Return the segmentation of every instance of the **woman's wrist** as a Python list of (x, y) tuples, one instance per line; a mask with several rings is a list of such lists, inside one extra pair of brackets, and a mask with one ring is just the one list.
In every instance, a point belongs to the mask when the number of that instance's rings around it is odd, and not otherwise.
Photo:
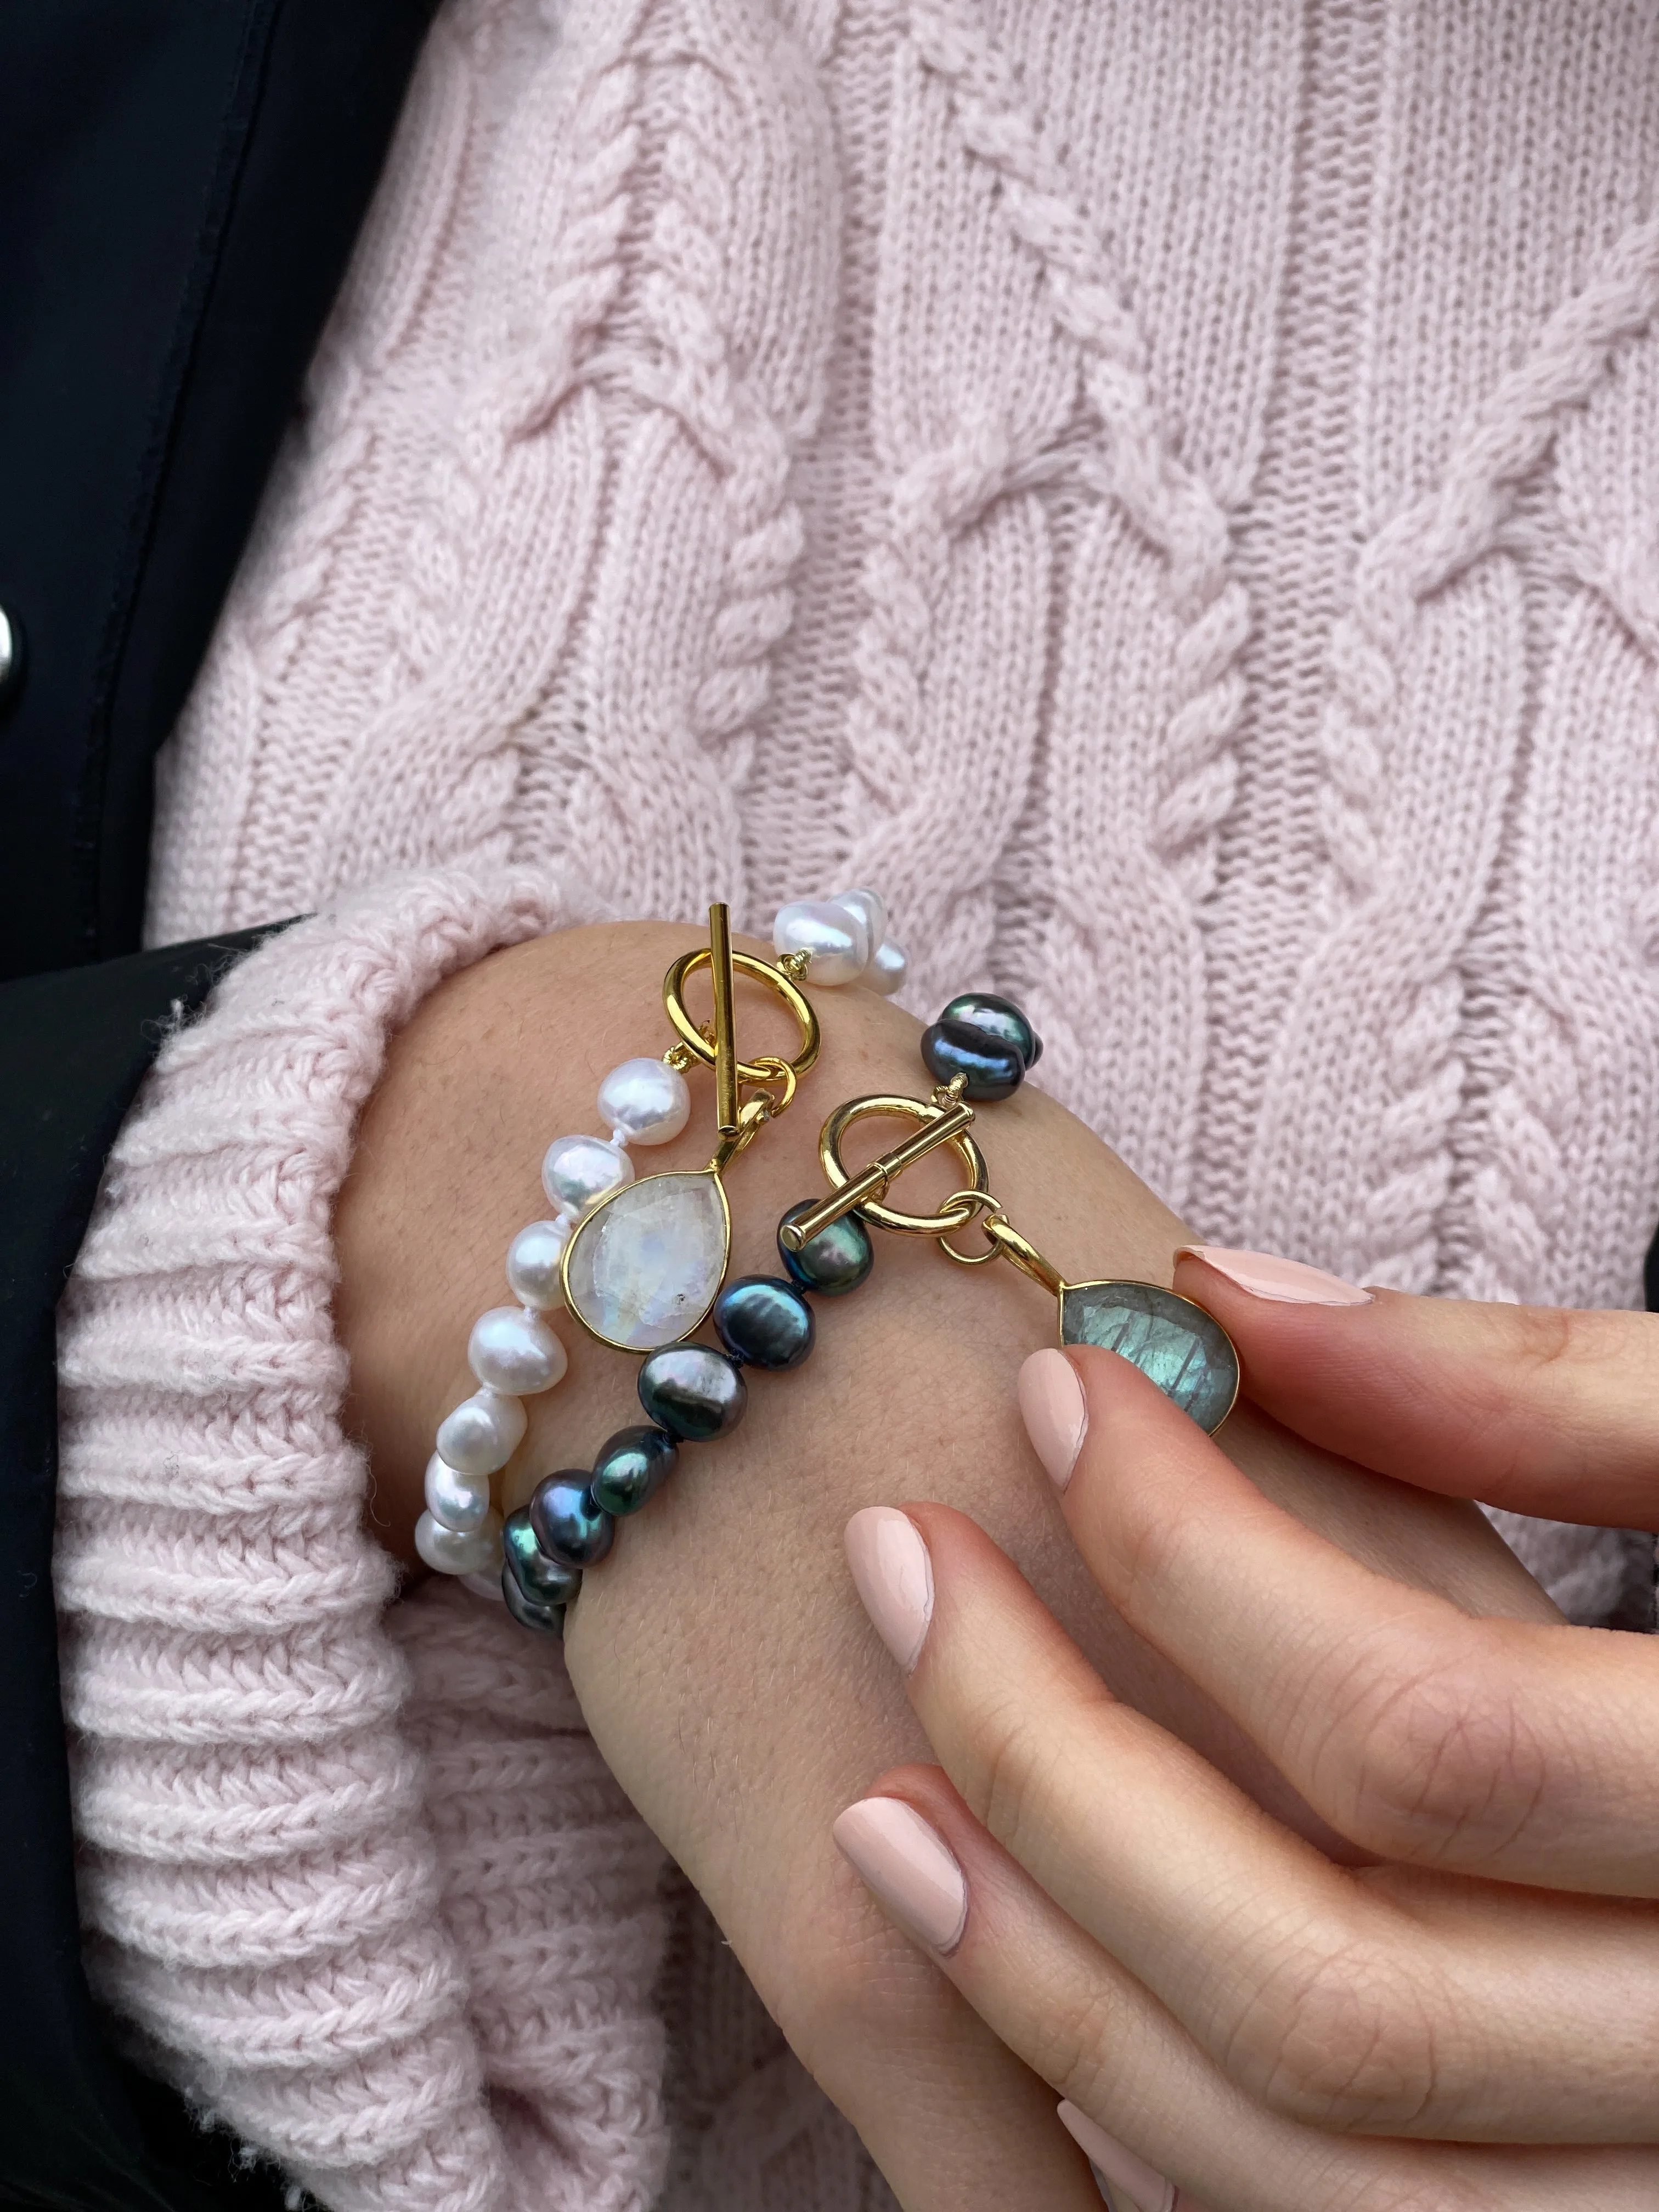
[[(649, 1052), (660, 1042), (660, 979), (665, 960), (685, 949), (686, 930), (666, 926), (620, 923), (559, 933), (489, 959), (434, 993), (391, 1048), (386, 1073), (366, 1112), (335, 1221), (340, 1277), (336, 1322), (352, 1364), (349, 1417), (374, 1468), (376, 1526), (391, 1548), (411, 1560), (434, 1428), (452, 1407), (478, 1387), (465, 1358), (469, 1316), (509, 1295), (502, 1259), (526, 1219), (548, 1208), (536, 1174), (550, 1138), (592, 1121), (594, 1093), (616, 1060)], [(780, 1270), (774, 1234), (783, 1204), (823, 1191), (815, 1154), (817, 1127), (836, 1078), (879, 1069), (882, 1081), (916, 1088), (915, 1024), (872, 991), (814, 993), (812, 1001), (833, 1042), (799, 1109), (732, 1172), (732, 1273)], [(526, 1432), (497, 1480), (501, 1509), (511, 1512), (550, 1466), (574, 1463), (611, 1430), (637, 1418), (634, 1365), (552, 1313), (571, 1364), (556, 1395), (526, 1397)], [(653, 1171), (702, 1168), (712, 1147), (707, 1116), (695, 1113), (684, 1134), (653, 1151)], [(789, 1046), (773, 1010), (744, 996), (746, 1050)]]
[[(337, 1213), (337, 1328), (352, 1362), (349, 1418), (370, 1454), (375, 1525), (390, 1548), (410, 1561), (434, 1427), (476, 1385), (465, 1359), (470, 1319), (504, 1297), (503, 1256), (515, 1231), (543, 1206), (536, 1171), (550, 1138), (591, 1121), (595, 1091), (609, 1068), (658, 1044), (660, 975), (689, 938), (682, 926), (609, 923), (557, 933), (496, 953), (433, 992), (390, 1048), (385, 1073), (365, 1112)], [(1047, 1340), (1048, 1315), (1006, 1267), (962, 1274), (923, 1249), (884, 1238), (869, 1304), (833, 1315), (835, 1348), (817, 1372), (840, 1377), (831, 1409), (802, 1395), (804, 1378), (764, 1395), (754, 1426), (767, 1447), (791, 1446), (775, 1430), (808, 1412), (825, 1443), (860, 1426), (860, 1395), (880, 1399), (906, 1448), (934, 1455), (974, 1448), (936, 1415), (939, 1373), (960, 1368), (959, 1401), (969, 1404), (990, 1361), (1012, 1377), (1023, 1354)], [(1029, 1086), (1001, 1107), (987, 1134), (999, 1194), (1022, 1224), (1079, 1273), (1133, 1275), (1166, 1284), (1187, 1229), (1081, 1123)], [(1332, 1485), (1327, 1462), (1243, 1407), (1223, 1434), (1227, 1449), (1270, 1493), (1362, 1556), (1455, 1596), (1475, 1610), (1532, 1609), (1534, 1592), (1495, 1544), (1446, 1540), (1468, 1528), (1468, 1508), (1425, 1506), (1407, 1534), (1392, 1525), (1385, 1486), (1368, 1476)], [(733, 1171), (732, 1273), (777, 1272), (775, 1224), (788, 1205), (823, 1188), (816, 1155), (818, 1127), (829, 1108), (850, 1094), (918, 1088), (920, 1024), (872, 991), (815, 993), (825, 1043), (795, 1108)], [(511, 1512), (552, 1468), (578, 1465), (612, 1431), (637, 1418), (633, 1364), (555, 1316), (570, 1364), (558, 1392), (526, 1401), (527, 1432), (499, 1479), (499, 1504)], [(745, 994), (744, 1018), (763, 1049), (791, 1048), (788, 1017)], [(652, 1159), (653, 1168), (701, 1167), (710, 1145), (696, 1114), (685, 1133)], [(952, 1170), (941, 1160), (913, 1171), (919, 1205), (950, 1188)]]

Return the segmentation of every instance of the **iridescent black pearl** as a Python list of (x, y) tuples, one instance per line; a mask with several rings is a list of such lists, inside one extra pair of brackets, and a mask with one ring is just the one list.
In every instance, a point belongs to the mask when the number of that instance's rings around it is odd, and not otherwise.
[(940, 1012), (939, 1021), (963, 1023), (1018, 1052), (1027, 1072), (1041, 1057), (1043, 1043), (1023, 1011), (1013, 1001), (992, 993), (967, 993), (957, 995)]
[(573, 1601), (580, 1588), (581, 1571), (547, 1555), (538, 1542), (527, 1508), (520, 1507), (507, 1517), (501, 1528), (505, 1573), (527, 1602), (550, 1608), (561, 1608)]
[(727, 1433), (740, 1422), (747, 1404), (747, 1388), (737, 1362), (724, 1352), (695, 1344), (681, 1344), (663, 1348), (649, 1356), (641, 1365), (637, 1386), (641, 1404), (651, 1420), (681, 1441), (704, 1442)]
[[(864, 1222), (849, 1213), (810, 1240), (799, 1253), (787, 1249), (780, 1239), (778, 1249), (787, 1271), (797, 1285), (823, 1295), (837, 1296), (858, 1288), (868, 1278), (873, 1263), (873, 1244)], [(790, 1208), (781, 1218), (779, 1229), (809, 1212), (820, 1201), (808, 1199)]]
[(515, 1579), (510, 1566), (503, 1566), (501, 1579), (502, 1596), (510, 1616), (522, 1627), (562, 1638), (566, 1609), (563, 1605), (545, 1605), (526, 1595)]
[(591, 1488), (591, 1477), (586, 1470), (563, 1470), (544, 1477), (533, 1492), (528, 1507), (531, 1528), (544, 1553), (572, 1567), (584, 1570), (602, 1561), (611, 1548), (615, 1532), (613, 1517), (595, 1501)]
[(678, 1452), (673, 1437), (660, 1427), (633, 1426), (617, 1431), (605, 1443), (596, 1460), (590, 1486), (596, 1504), (613, 1516), (624, 1516), (639, 1510), (661, 1486), (676, 1465)]
[(813, 1315), (798, 1290), (787, 1281), (758, 1274), (738, 1278), (721, 1292), (712, 1312), (715, 1328), (728, 1352), (744, 1363), (769, 1370), (790, 1370), (802, 1364), (812, 1349), (816, 1330)]
[(925, 1064), (939, 1084), (949, 1084), (959, 1075), (964, 1079), (963, 1097), (974, 1103), (994, 1103), (1011, 1096), (1024, 1079), (1026, 1066), (1017, 1049), (966, 1023), (940, 1019), (924, 1031), (920, 1049)]

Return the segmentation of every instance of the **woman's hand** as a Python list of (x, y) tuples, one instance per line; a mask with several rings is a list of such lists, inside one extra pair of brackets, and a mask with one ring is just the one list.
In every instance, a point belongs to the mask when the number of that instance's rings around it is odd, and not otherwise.
[[(1226, 1711), (1310, 1805), (1374, 1862), (1345, 1868), (1275, 1820), (1184, 1744), (1115, 1697), (1010, 1563), (963, 1516), (935, 1504), (863, 1513), (848, 1528), (848, 1553), (872, 1618), (908, 1672), (909, 1698), (944, 1768), (892, 1775), (836, 1824), (847, 1856), (996, 2032), (1070, 2102), (1062, 2116), (1130, 2202), (1220, 2212), (1636, 2212), (1659, 2191), (1659, 1645), (1648, 1637), (1480, 1618), (1358, 1564), (1277, 1507), (1125, 1362), (1083, 1350), (1037, 1354), (1022, 1376), (1021, 1401), (1080, 1552), (1121, 1617)], [(1638, 1316), (1544, 1314), (1350, 1292), (1308, 1270), (1281, 1273), (1268, 1298), (1191, 1258), (1176, 1277), (1235, 1333), (1251, 1394), (1287, 1425), (1382, 1474), (1555, 1517), (1638, 1527), (1659, 1520), (1659, 1323)]]
[[(678, 1473), (588, 1579), (569, 1623), (565, 1656), (592, 1734), (624, 1789), (697, 1887), (798, 2052), (858, 2127), (908, 2212), (1078, 2211), (1099, 2201), (1043, 2086), (879, 1917), (847, 1876), (828, 1834), (833, 1816), (870, 1774), (927, 1747), (848, 1583), (840, 1538), (849, 1513), (920, 1488), (965, 1510), (1004, 1547), (1087, 1657), (1130, 1700), (1305, 1832), (1335, 1840), (1220, 1709), (1149, 1647), (1100, 1597), (1019, 1426), (1012, 1387), (1024, 1354), (1053, 1337), (1053, 1304), (1006, 1266), (965, 1275), (922, 1244), (884, 1237), (866, 1288), (819, 1306), (817, 1349), (796, 1374), (755, 1376), (744, 1425), (725, 1442), (686, 1449)], [(406, 1557), (435, 1423), (471, 1387), (464, 1352), (471, 1316), (502, 1297), (501, 1260), (513, 1231), (544, 1208), (536, 1170), (552, 1136), (594, 1126), (594, 1092), (608, 1067), (657, 1041), (663, 969), (697, 939), (690, 930), (636, 924), (563, 933), (494, 957), (435, 992), (398, 1038), (364, 1121), (336, 1221), (339, 1333), (351, 1356), (353, 1413), (370, 1450), (376, 1520)], [(1242, 1407), (1226, 1443), (1261, 1488), (1382, 1570), (1473, 1610), (1551, 1619), (1553, 1610), (1471, 1507), (1361, 1474)], [(1019, 1224), (1079, 1274), (1166, 1275), (1182, 1227), (1091, 1133), (1030, 1084), (979, 1123), (998, 1189)], [(817, 994), (825, 1048), (794, 1106), (731, 1170), (735, 1271), (778, 1272), (775, 1225), (787, 1206), (822, 1187), (816, 1138), (828, 1108), (859, 1092), (926, 1092), (913, 1019), (858, 988)], [(608, 1432), (638, 1417), (635, 1366), (560, 1320), (570, 1372), (558, 1389), (530, 1401), (531, 1431), (505, 1478), (509, 1504), (552, 1468), (581, 1465)], [(651, 1168), (699, 1167), (713, 1148), (711, 1085), (696, 1078), (690, 1130), (649, 1160)], [(739, 986), (738, 1031), (759, 1050), (791, 1049), (792, 1027), (761, 994)], [(921, 1206), (951, 1188), (945, 1164), (906, 1180)]]

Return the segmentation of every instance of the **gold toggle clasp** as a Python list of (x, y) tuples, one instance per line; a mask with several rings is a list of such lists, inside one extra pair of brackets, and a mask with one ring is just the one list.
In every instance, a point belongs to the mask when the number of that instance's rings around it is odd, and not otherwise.
[[(818, 1056), (821, 1039), (817, 1015), (793, 978), (756, 956), (732, 949), (728, 907), (718, 902), (709, 908), (710, 942), (676, 958), (664, 977), (664, 1006), (679, 1041), (669, 1055), (682, 1068), (697, 1060), (715, 1069), (717, 1123), (723, 1139), (734, 1135), (740, 1125), (739, 1085), (763, 1085), (778, 1081), (783, 1070), (789, 1072), (785, 1096), (773, 1111), (782, 1111), (793, 1096), (794, 1081), (811, 1069)], [(736, 974), (749, 976), (781, 999), (799, 1024), (801, 1042), (795, 1057), (786, 1061), (767, 1055), (748, 1063), (737, 1057), (732, 984)], [(699, 1025), (684, 1004), (684, 986), (691, 975), (706, 967), (710, 969), (715, 1013), (712, 1024)]]
[[(835, 1110), (822, 1127), (819, 1160), (831, 1188), (830, 1196), (780, 1226), (778, 1240), (787, 1254), (796, 1254), (836, 1221), (853, 1212), (870, 1225), (933, 1239), (955, 1265), (975, 1269), (1002, 1258), (1054, 1298), (1059, 1345), (1091, 1345), (1121, 1354), (1210, 1434), (1226, 1419), (1239, 1393), (1240, 1370), (1237, 1352), (1222, 1326), (1193, 1301), (1160, 1285), (1118, 1278), (1072, 1281), (1009, 1221), (1005, 1206), (990, 1189), (984, 1156), (969, 1130), (975, 1116), (961, 1096), (964, 1079), (959, 1077), (926, 1102), (896, 1095), (853, 1099)], [(968, 1170), (966, 1181), (933, 1216), (907, 1214), (884, 1203), (890, 1183), (907, 1166), (940, 1146), (951, 1147)], [(856, 1175), (844, 1166), (840, 1148), (846, 1130), (861, 1119), (895, 1115), (921, 1125), (912, 1136)], [(963, 1250), (950, 1240), (975, 1223), (986, 1240), (982, 1250)]]
[[(988, 1176), (984, 1157), (969, 1132), (976, 1117), (961, 1097), (961, 1077), (926, 1101), (897, 1095), (875, 1095), (849, 1101), (836, 1109), (823, 1125), (819, 1148), (820, 1164), (832, 1187), (830, 1194), (808, 1212), (779, 1230), (785, 1249), (795, 1253), (829, 1226), (856, 1209), (862, 1218), (877, 1226), (913, 1235), (939, 1238), (967, 1226), (978, 1210), (977, 1200), (963, 1203), (962, 1194), (938, 1215), (926, 1216), (907, 1213), (884, 1203), (891, 1182), (908, 1167), (942, 1146), (954, 1149), (976, 1194), (987, 1190)], [(847, 1130), (862, 1119), (887, 1116), (910, 1120), (921, 1125), (912, 1136), (856, 1174), (847, 1169), (841, 1158), (841, 1144)]]

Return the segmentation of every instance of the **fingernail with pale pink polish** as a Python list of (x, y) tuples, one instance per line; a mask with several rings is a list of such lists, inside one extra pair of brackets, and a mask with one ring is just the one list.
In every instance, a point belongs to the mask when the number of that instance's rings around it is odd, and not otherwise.
[(1049, 1348), (1030, 1354), (1020, 1370), (1018, 1388), (1018, 1406), (1031, 1443), (1057, 1489), (1063, 1492), (1069, 1484), (1086, 1428), (1087, 1411), (1082, 1386), (1074, 1368), (1060, 1352)]
[(1347, 1307), (1372, 1303), (1372, 1293), (1322, 1269), (1274, 1255), (1203, 1245), (1185, 1245), (1178, 1248), (1177, 1256), (1194, 1257), (1248, 1293), (1263, 1299), (1285, 1304)]
[(898, 1924), (927, 1948), (945, 1956), (961, 1941), (968, 1913), (968, 1888), (960, 1866), (938, 1832), (906, 1802), (878, 1796), (855, 1803), (839, 1814), (831, 1831), (837, 1846)]
[(1199, 2209), (1182, 2200), (1175, 2186), (1066, 2100), (1058, 2105), (1058, 2118), (1089, 2159), (1104, 2191), (1113, 2191), (1112, 2202), (1126, 2204), (1129, 2212), (1197, 2212)]
[(875, 1507), (861, 1510), (846, 1524), (844, 1547), (858, 1592), (872, 1623), (896, 1660), (908, 1674), (918, 1660), (930, 1625), (933, 1602), (933, 1585), (930, 1556), (920, 1532), (906, 1515), (892, 1508)]

